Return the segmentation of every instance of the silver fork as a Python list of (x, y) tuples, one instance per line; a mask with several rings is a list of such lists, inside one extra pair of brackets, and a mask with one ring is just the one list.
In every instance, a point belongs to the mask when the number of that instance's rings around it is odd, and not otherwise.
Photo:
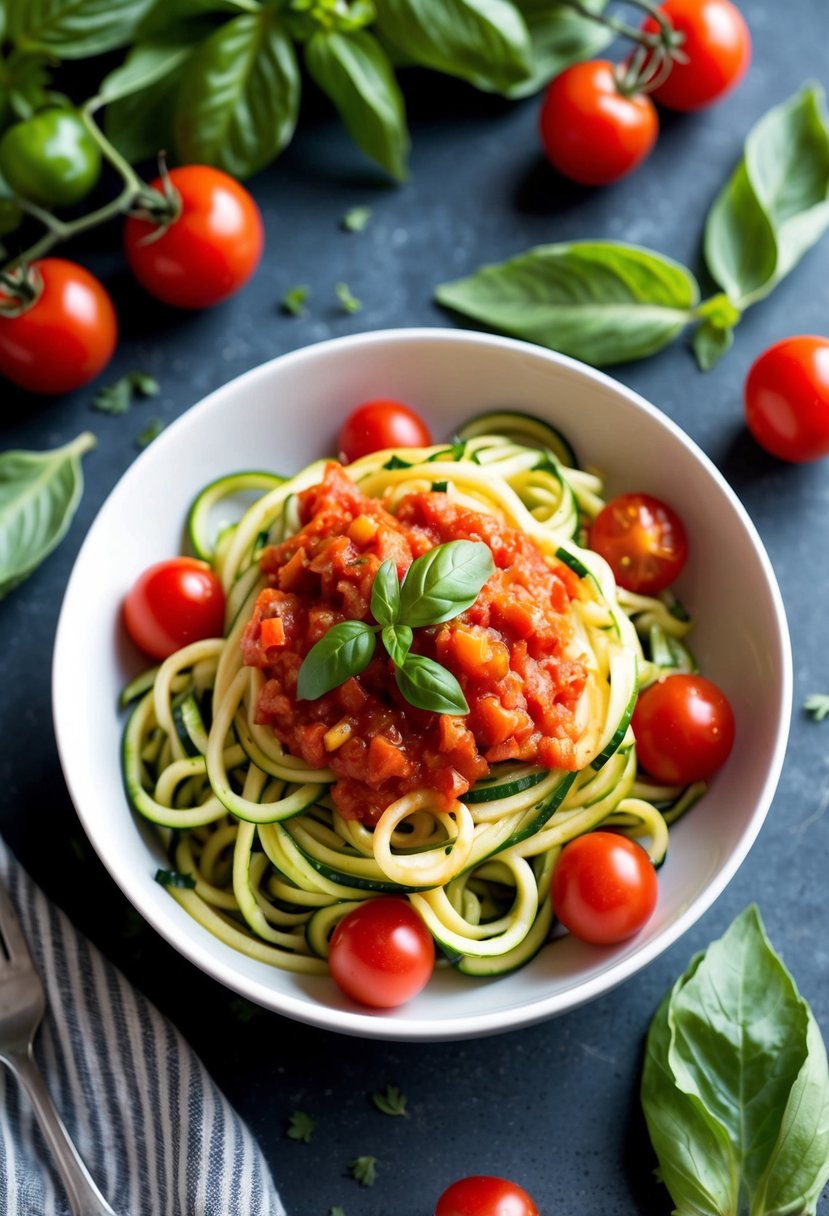
[(11, 901), (4, 887), (0, 883), (0, 1060), (6, 1064), (27, 1092), (67, 1193), (73, 1216), (117, 1216), (101, 1194), (82, 1161), (54, 1105), (33, 1055), (32, 1045), (46, 1009), (45, 993)]

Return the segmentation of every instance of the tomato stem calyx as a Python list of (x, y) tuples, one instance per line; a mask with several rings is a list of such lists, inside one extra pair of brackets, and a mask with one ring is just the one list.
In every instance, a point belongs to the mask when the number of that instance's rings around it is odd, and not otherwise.
[(13, 271), (0, 270), (0, 284), (4, 290), (0, 294), (0, 315), (7, 317), (20, 316), (36, 303), (43, 291), (43, 283), (37, 268), (22, 262)]

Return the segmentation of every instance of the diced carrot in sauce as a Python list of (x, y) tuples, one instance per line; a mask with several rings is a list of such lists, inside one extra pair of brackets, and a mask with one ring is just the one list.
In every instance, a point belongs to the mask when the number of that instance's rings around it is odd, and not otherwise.
[[(550, 767), (575, 768), (576, 708), (586, 680), (586, 670), (566, 653), (573, 633), (568, 618), (571, 601), (580, 594), (579, 580), (567, 567), (542, 553), (530, 538), (487, 515), (458, 505), (441, 492), (413, 494), (404, 498), (392, 516), (379, 500), (366, 498), (338, 465), (331, 463), (320, 483), (299, 494), (301, 531), (263, 553), (260, 567), (268, 585), (260, 594), (241, 643), (245, 663), (263, 669), (266, 680), (257, 705), (257, 721), (268, 725), (288, 751), (316, 767), (330, 766), (336, 776), (331, 794), (342, 815), (373, 824), (390, 803), (413, 789), (432, 788), (439, 803), (459, 798), (499, 760), (518, 759)], [(413, 651), (439, 661), (456, 675), (471, 710), (467, 716), (431, 714), (409, 705), (396, 688), (393, 664), (379, 645), (367, 669), (313, 702), (296, 699), (297, 674), (307, 652), (334, 624), (350, 618), (373, 623), (370, 607), (372, 583), (382, 562), (391, 557), (401, 577), (413, 560), (438, 544), (458, 539), (481, 540), (490, 547), (496, 568), (472, 606), (449, 623), (415, 630)], [(284, 643), (267, 647), (261, 631), (278, 619), (284, 628)], [(337, 748), (326, 749), (326, 736)]]
[(283, 646), (285, 642), (285, 631), (283, 622), (281, 618), (277, 616), (264, 618), (261, 623), (261, 632), (260, 634), (262, 646), (266, 648)]

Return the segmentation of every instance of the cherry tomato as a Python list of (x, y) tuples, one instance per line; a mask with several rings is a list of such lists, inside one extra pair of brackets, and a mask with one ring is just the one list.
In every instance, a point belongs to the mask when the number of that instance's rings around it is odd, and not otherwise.
[(433, 442), (427, 425), (407, 406), (394, 400), (376, 399), (365, 403), (356, 408), (347, 418), (340, 431), (338, 440), (341, 461), (348, 463), (376, 451), (394, 447), (426, 447)]
[[(158, 224), (139, 217), (128, 217), (124, 230), (125, 253), (132, 271), (143, 287), (157, 299), (179, 308), (198, 309), (213, 306), (238, 291), (250, 278), (259, 264), (264, 244), (263, 222), (257, 205), (247, 190), (227, 174), (212, 167), (193, 165), (169, 170), (168, 183), (179, 200), (179, 214)], [(165, 183), (158, 177), (150, 187), (164, 194)]]
[(651, 916), (657, 902), (658, 886), (655, 868), (644, 849), (633, 840), (610, 831), (594, 831), (573, 840), (563, 848), (553, 873), (552, 892), (553, 907), (559, 920), (575, 937), (592, 944), (609, 944), (622, 941), (639, 931)]
[(519, 1185), (507, 1180), (490, 1176), (471, 1176), (456, 1181), (445, 1190), (438, 1201), (434, 1216), (539, 1216), (538, 1208), (530, 1196)]
[(98, 182), (101, 170), (101, 152), (78, 111), (65, 107), (49, 107), (8, 128), (0, 140), (0, 171), (14, 194), (47, 208), (72, 205), (82, 200)]
[(143, 572), (124, 600), (124, 619), (129, 634), (135, 644), (151, 657), (162, 660), (189, 643), (207, 638), (223, 636), (225, 600), (221, 583), (208, 564), (194, 558), (180, 557), (159, 562)]
[(734, 715), (729, 702), (717, 685), (702, 676), (689, 674), (674, 674), (662, 678), (644, 690), (638, 698), (631, 725), (637, 741), (637, 756), (643, 768), (658, 781), (680, 785), (708, 779), (724, 764), (732, 748), (735, 731)]
[(335, 982), (346, 995), (363, 1004), (378, 1008), (393, 1008), (413, 998), (427, 983), (433, 971), (435, 954), (434, 942), (422, 919), (405, 899), (380, 897), (366, 902), (346, 915), (338, 924), (331, 938), (329, 954), (329, 966)]
[(26, 279), (35, 293), (31, 302), (21, 301), (19, 308), (9, 313), (3, 310), (11, 305), (11, 292), (0, 288), (0, 374), (28, 391), (44, 394), (59, 394), (78, 388), (98, 375), (108, 363), (114, 351), (117, 337), (117, 319), (111, 299), (102, 284), (84, 268), (70, 261), (57, 258), (45, 258), (31, 263)]
[[(669, 19), (675, 30), (685, 35), (681, 44), (682, 60), (674, 62), (666, 79), (652, 91), (652, 96), (662, 105), (679, 111), (691, 111), (703, 108), (719, 100), (739, 82), (748, 68), (751, 57), (751, 36), (742, 12), (729, 0), (666, 0), (659, 8)], [(654, 18), (648, 18), (642, 28), (654, 33), (659, 28)]]
[(797, 336), (782, 340), (768, 348), (753, 364), (745, 381), (744, 396), (746, 422), (755, 440), (770, 453), (784, 460), (795, 462), (811, 461), (829, 455), (829, 337)]
[(677, 514), (666, 504), (652, 496), (640, 493), (628, 493), (611, 500), (597, 516), (590, 528), (589, 543), (610, 565), (617, 583), (624, 588), (638, 594), (653, 595), (669, 586), (678, 576), (686, 562), (688, 547), (684, 528)]
[(649, 154), (657, 138), (659, 124), (655, 108), (649, 97), (643, 94), (625, 95), (620, 91), (611, 62), (603, 60), (594, 60), (575, 64), (556, 76), (547, 88), (540, 115), (541, 140), (547, 158), (560, 173), (582, 184), (594, 186), (614, 182), (634, 170)]

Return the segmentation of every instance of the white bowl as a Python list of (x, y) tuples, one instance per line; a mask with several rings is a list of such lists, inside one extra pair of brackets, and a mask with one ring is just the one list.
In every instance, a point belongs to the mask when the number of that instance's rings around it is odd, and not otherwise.
[[(781, 769), (791, 708), (791, 657), (783, 606), (769, 561), (746, 512), (715, 467), (680, 429), (636, 394), (585, 365), (516, 341), (453, 330), (423, 329), (379, 332), (333, 340), (277, 358), (220, 388), (174, 423), (138, 458), (109, 496), (83, 544), (67, 589), (57, 632), (53, 677), (54, 719), (65, 778), (86, 832), (111, 875), (141, 914), (189, 960), (234, 991), (267, 1008), (314, 1025), (350, 1034), (387, 1039), (432, 1040), (484, 1035), (540, 1021), (592, 999), (637, 972), (686, 931), (720, 894), (747, 854), (767, 813)], [(471, 980), (448, 969), (437, 974), (421, 995), (393, 1012), (371, 1012), (349, 1002), (326, 977), (300, 977), (262, 965), (222, 944), (188, 916), (152, 876), (164, 857), (150, 825), (139, 821), (126, 806), (119, 765), (121, 722), (115, 706), (121, 686), (141, 668), (121, 629), (119, 608), (125, 592), (145, 566), (181, 551), (183, 522), (194, 494), (222, 473), (266, 466), (286, 474), (333, 450), (340, 421), (356, 404), (379, 395), (405, 400), (427, 420), (438, 440), (475, 412), (511, 407), (549, 419), (569, 437), (582, 461), (605, 472), (609, 491), (639, 490), (667, 499), (685, 520), (693, 551), (676, 590), (696, 620), (691, 642), (703, 671), (723, 688), (736, 711), (737, 735), (733, 753), (704, 799), (672, 829), (672, 845), (660, 876), (659, 902), (652, 920), (634, 939), (613, 948), (594, 948), (567, 937), (546, 948), (524, 969), (497, 980)]]

